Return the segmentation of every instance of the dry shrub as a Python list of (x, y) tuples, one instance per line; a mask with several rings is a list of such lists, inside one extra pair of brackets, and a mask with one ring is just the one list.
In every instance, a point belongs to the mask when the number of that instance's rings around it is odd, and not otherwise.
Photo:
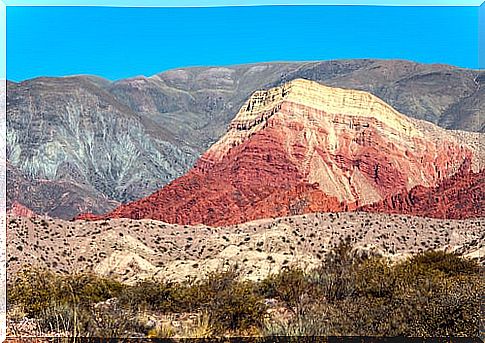
[[(431, 251), (425, 252), (399, 263), (391, 264), (385, 259), (379, 257), (351, 258), (351, 249), (342, 246), (332, 258), (331, 263), (306, 274), (300, 273), (298, 284), (304, 284), (303, 288), (312, 294), (313, 301), (299, 304), (304, 307), (288, 322), (273, 324), (266, 331), (272, 334), (285, 335), (378, 336), (478, 336), (480, 313), (480, 294), (483, 294), (483, 284), (480, 280), (479, 267), (476, 261), (465, 259), (457, 255)], [(285, 301), (285, 293), (280, 293), (279, 299)]]
[[(8, 289), (9, 307), (26, 316), (36, 319), (39, 326), (44, 332), (68, 332), (71, 336), (124, 337), (149, 334), (155, 337), (181, 336), (192, 337), (203, 337), (228, 334), (253, 335), (261, 330), (266, 335), (423, 336), (479, 336), (480, 297), (484, 292), (479, 266), (476, 261), (465, 259), (458, 255), (443, 252), (427, 251), (399, 263), (391, 264), (383, 257), (358, 255), (348, 241), (344, 241), (326, 257), (320, 267), (308, 272), (291, 266), (259, 282), (243, 281), (236, 267), (211, 273), (206, 278), (179, 283), (169, 283), (151, 280), (142, 281), (130, 287), (113, 280), (86, 273), (59, 276), (45, 269), (26, 267), (11, 280)], [(145, 328), (137, 319), (143, 311), (159, 314), (192, 313), (207, 313), (196, 326), (174, 330), (168, 327)], [(274, 298), (293, 314), (284, 321), (267, 321), (267, 298)]]

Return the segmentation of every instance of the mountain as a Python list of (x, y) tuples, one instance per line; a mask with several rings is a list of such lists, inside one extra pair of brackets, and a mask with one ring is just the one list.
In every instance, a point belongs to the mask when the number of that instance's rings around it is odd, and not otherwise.
[[(406, 61), (366, 60), (339, 60), (333, 61), (298, 63), (268, 63), (223, 67), (208, 67), (175, 69), (149, 77), (141, 76), (112, 82), (93, 76), (78, 76), (54, 78), (45, 77), (19, 82), (7, 82), (7, 160), (23, 175), (21, 189), (35, 189), (28, 184), (48, 181), (58, 189), (66, 183), (71, 185), (63, 190), (24, 194), (22, 200), (13, 197), (15, 193), (7, 194), (10, 203), (16, 200), (30, 208), (30, 203), (35, 203), (35, 211), (66, 219), (85, 210), (95, 213), (104, 213), (106, 208), (113, 209), (117, 203), (126, 203), (146, 196), (188, 171), (200, 155), (222, 136), (238, 110), (256, 89), (267, 89), (301, 77), (334, 86), (371, 92), (408, 116), (427, 120), (444, 127), (484, 132), (485, 128), (483, 117), (483, 72), (442, 65), (420, 64)], [(51, 204), (62, 202), (61, 196), (74, 199), (60, 209), (54, 211)], [(98, 207), (99, 201), (87, 201), (82, 198), (107, 199), (102, 209)]]
[[(109, 211), (121, 203), (109, 199), (102, 193), (94, 189), (89, 185), (76, 183), (76, 182), (64, 179), (57, 180), (39, 179), (32, 179), (23, 174), (21, 171), (7, 162), (6, 168), (7, 176), (7, 196), (6, 207), (14, 213), (20, 213), (46, 215), (52, 217), (66, 217), (71, 218), (81, 212), (88, 211), (96, 211), (96, 213), (103, 213)], [(18, 208), (24, 208), (19, 212)]]
[(149, 190), (158, 188), (185, 171), (197, 156), (195, 152), (179, 145), (168, 130), (146, 118), (141, 117), (116, 99), (102, 88), (105, 84), (98, 80), (84, 77), (68, 77), (62, 79), (42, 78), (17, 84), (9, 83), (7, 95), (7, 158), (11, 167), (8, 176), (8, 203), (17, 200), (38, 213), (63, 218), (71, 218), (82, 210), (99, 211), (112, 208), (121, 201), (133, 200), (146, 195)]
[(277, 87), (255, 92), (241, 108), (229, 126), (227, 133), (206, 152), (189, 172), (146, 198), (121, 206), (104, 216), (82, 215), (80, 219), (124, 218), (143, 219), (149, 218), (170, 223), (184, 224), (229, 225), (267, 217), (278, 217), (313, 212), (344, 211), (375, 203), (418, 186), (434, 187), (457, 174), (479, 173), (481, 157), (481, 134), (461, 131), (447, 131), (427, 122), (413, 119), (403, 115), (377, 97), (367, 92), (325, 86), (316, 82), (303, 79), (296, 79)]

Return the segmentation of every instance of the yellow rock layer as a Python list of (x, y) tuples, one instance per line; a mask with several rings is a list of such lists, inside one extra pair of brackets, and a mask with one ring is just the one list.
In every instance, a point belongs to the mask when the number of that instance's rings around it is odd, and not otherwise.
[[(455, 174), (465, 158), (472, 151), (474, 170), (479, 168), (481, 157), (479, 144), (474, 143), (479, 134), (472, 137), (469, 133), (451, 132), (438, 127), (403, 115), (377, 97), (367, 92), (330, 87), (315, 82), (302, 79), (297, 79), (280, 86), (264, 91), (256, 91), (242, 107), (230, 125), (227, 133), (205, 153), (201, 160), (210, 163), (217, 163), (233, 148), (269, 125), (276, 127), (289, 159), (309, 183), (318, 183), (321, 190), (339, 200), (351, 203), (357, 201), (361, 204), (367, 204), (381, 200), (381, 195), (370, 180), (362, 174), (358, 167), (341, 167), (339, 160), (348, 159), (362, 160), (360, 155), (366, 147), (371, 153), (376, 149), (382, 156), (386, 156), (388, 161), (384, 167), (397, 171), (405, 171), (407, 177), (403, 186), (408, 190), (416, 185), (431, 186), (440, 180)], [(375, 166), (366, 165), (367, 171)]]
[[(305, 112), (298, 108), (299, 105), (311, 108), (322, 112), (322, 117), (305, 118), (315, 121), (326, 121), (330, 124), (338, 123), (338, 118), (343, 114), (356, 117), (355, 121), (356, 125), (367, 118), (374, 118), (382, 123), (382, 126), (398, 135), (414, 136), (419, 134), (412, 121), (375, 96), (367, 92), (325, 86), (316, 82), (303, 79), (295, 79), (279, 87), (254, 92), (241, 108), (229, 126), (229, 130), (225, 136), (212, 146), (205, 156), (205, 158), (216, 161), (223, 157), (230, 148), (240, 144), (249, 137), (263, 128), (268, 120), (280, 110), (283, 103), (295, 103), (294, 118), (302, 118), (306, 116)], [(331, 146), (337, 139), (335, 132), (331, 130), (328, 138)], [(352, 126), (353, 122), (344, 124)]]

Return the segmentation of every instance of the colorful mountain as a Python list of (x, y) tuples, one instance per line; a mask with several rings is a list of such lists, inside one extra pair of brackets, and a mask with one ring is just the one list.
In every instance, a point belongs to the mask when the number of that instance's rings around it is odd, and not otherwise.
[(0, 87), (0, 98), (7, 101), (6, 129), (7, 159), (12, 167), (7, 178), (7, 208), (16, 200), (37, 213), (70, 220), (79, 213), (90, 212), (98, 214), (110, 211), (120, 204), (146, 197), (187, 172), (207, 149), (224, 135), (228, 126), (240, 108), (255, 90), (272, 88), (294, 79), (305, 78), (332, 86), (371, 92), (407, 116), (428, 121), (447, 129), (485, 132), (484, 99), (485, 72), (440, 64), (423, 64), (401, 60), (355, 59), (307, 62), (263, 63), (228, 66), (177, 68), (147, 77), (139, 76), (113, 81), (90, 75), (82, 75), (59, 77), (40, 77), (20, 82), (7, 81), (7, 87)]
[[(432, 124), (405, 116), (377, 97), (368, 92), (330, 87), (304, 79), (296, 79), (277, 87), (253, 93), (230, 124), (227, 133), (206, 152), (189, 172), (147, 197), (121, 206), (106, 215), (80, 215), (78, 219), (130, 218), (137, 219), (151, 218), (171, 223), (186, 224), (229, 225), (262, 218), (277, 217), (314, 212), (341, 211), (364, 209), (376, 203), (374, 210), (414, 213), (413, 206), (405, 211), (388, 205), (389, 199), (420, 189), (431, 189), (453, 182), (455, 175), (474, 175), (479, 172), (480, 150), (480, 134), (442, 129)], [(425, 209), (416, 212), (438, 217), (467, 217), (468, 213), (434, 210), (430, 201)], [(465, 190), (467, 183), (454, 182)], [(481, 211), (482, 206), (468, 214), (473, 215)], [(460, 202), (462, 198), (454, 197), (451, 201)]]

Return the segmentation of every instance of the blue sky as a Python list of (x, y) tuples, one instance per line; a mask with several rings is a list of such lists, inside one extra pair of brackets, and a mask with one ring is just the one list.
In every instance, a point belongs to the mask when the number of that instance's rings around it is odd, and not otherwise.
[(484, 67), (485, 69), (485, 2), (483, 2), (479, 9), (479, 62), (479, 67), (483, 69)]
[(57, 7), (7, 7), (7, 78), (16, 81), (43, 75), (58, 76), (77, 74), (96, 74), (112, 80), (138, 75), (150, 75), (172, 68), (202, 65), (222, 65), (268, 61), (286, 61), (321, 60), (347, 58), (397, 58), (429, 63), (445, 63), (465, 67), (478, 68), (478, 7), (411, 7), (359, 6), (256, 6), (252, 7), (166, 8)]

